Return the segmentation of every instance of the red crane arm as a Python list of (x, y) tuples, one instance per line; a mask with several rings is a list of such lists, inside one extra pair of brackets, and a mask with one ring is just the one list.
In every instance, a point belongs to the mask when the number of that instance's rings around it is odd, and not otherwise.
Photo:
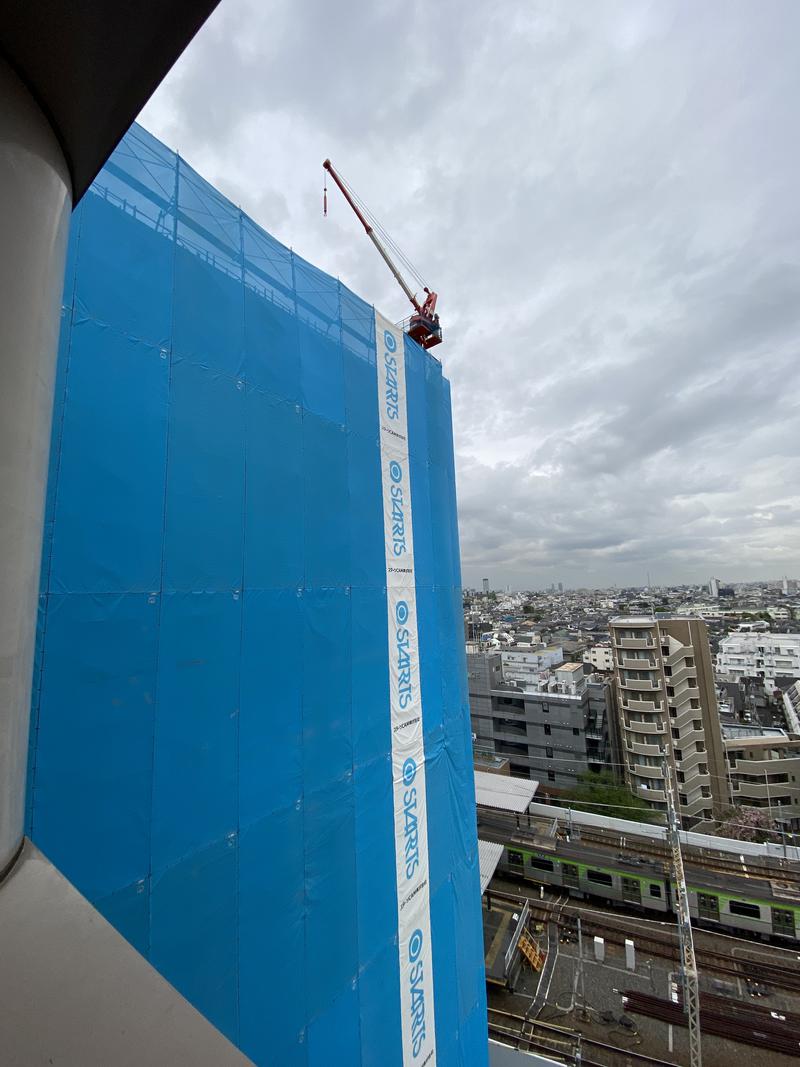
[[(437, 294), (424, 286), (426, 297), (421, 306), (416, 296), (407, 283), (390, 256), (386, 248), (366, 218), (343, 181), (338, 174), (328, 158), (323, 163), (324, 170), (329, 173), (358, 219), (412, 305), (415, 312), (409, 321), (407, 333), (426, 350), (442, 342), (442, 332), (438, 317), (435, 313)], [(327, 192), (324, 201), (327, 214)]]
[(401, 287), (417, 313), (421, 313), (422, 309), (415, 296), (389, 255), (383, 244), (379, 239), (348, 191), (329, 159), (325, 159), (322, 167), (329, 173), (364, 228), (367, 235), (372, 241)]

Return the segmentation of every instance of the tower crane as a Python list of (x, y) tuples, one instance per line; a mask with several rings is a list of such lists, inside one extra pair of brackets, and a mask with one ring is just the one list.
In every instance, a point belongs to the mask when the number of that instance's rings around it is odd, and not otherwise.
[[(356, 202), (357, 198), (335, 169), (330, 160), (326, 159), (323, 163), (324, 170), (329, 173), (358, 219), (413, 307), (414, 312), (408, 321), (407, 334), (425, 349), (429, 349), (442, 342), (442, 332), (436, 308), (438, 294), (423, 284), (425, 298), (421, 304), (406, 281), (390, 255), (385, 244), (375, 231), (375, 227), (366, 216), (366, 208)], [(324, 205), (327, 215), (327, 187), (326, 185)], [(397, 256), (404, 258), (398, 248), (394, 246)], [(407, 266), (413, 271), (409, 261), (405, 260)]]

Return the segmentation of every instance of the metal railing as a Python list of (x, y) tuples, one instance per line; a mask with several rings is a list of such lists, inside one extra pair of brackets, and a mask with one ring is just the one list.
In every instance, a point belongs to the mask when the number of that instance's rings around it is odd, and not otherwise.
[(504, 961), (506, 974), (507, 974), (522, 933), (526, 929), (530, 908), (528, 899), (526, 899), (517, 923), (517, 926), (506, 951)]

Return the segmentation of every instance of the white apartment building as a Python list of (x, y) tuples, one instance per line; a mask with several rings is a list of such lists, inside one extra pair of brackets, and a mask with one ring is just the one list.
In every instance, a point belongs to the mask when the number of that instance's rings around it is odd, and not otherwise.
[(778, 679), (789, 677), (800, 677), (800, 634), (755, 633), (736, 631), (721, 640), (716, 659), (715, 671), (721, 680), (736, 681), (743, 677), (763, 677), (768, 688), (774, 688)]
[(800, 739), (791, 739), (784, 730), (742, 726), (724, 726), (723, 730), (732, 801), (735, 806), (768, 809), (770, 818), (786, 829), (794, 831), (800, 828)]
[(556, 667), (564, 662), (563, 649), (559, 646), (542, 644), (536, 647), (505, 649), (501, 651), (503, 676), (507, 682), (523, 686), (536, 685), (540, 673)]
[(583, 662), (590, 664), (595, 670), (607, 672), (613, 671), (614, 667), (613, 651), (611, 645), (607, 643), (598, 643), (583, 653)]

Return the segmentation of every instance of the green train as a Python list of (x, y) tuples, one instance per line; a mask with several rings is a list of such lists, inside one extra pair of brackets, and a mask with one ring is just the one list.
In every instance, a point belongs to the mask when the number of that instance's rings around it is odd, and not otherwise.
[[(618, 853), (594, 847), (585, 847), (580, 843), (556, 840), (552, 850), (534, 850), (516, 844), (505, 844), (499, 869), (516, 877), (568, 891), (573, 896), (590, 897), (650, 914), (675, 913), (671, 882), (663, 864), (627, 853)], [(797, 943), (800, 926), (800, 899), (793, 884), (724, 873), (687, 866), (687, 883), (692, 918), (698, 926)]]

